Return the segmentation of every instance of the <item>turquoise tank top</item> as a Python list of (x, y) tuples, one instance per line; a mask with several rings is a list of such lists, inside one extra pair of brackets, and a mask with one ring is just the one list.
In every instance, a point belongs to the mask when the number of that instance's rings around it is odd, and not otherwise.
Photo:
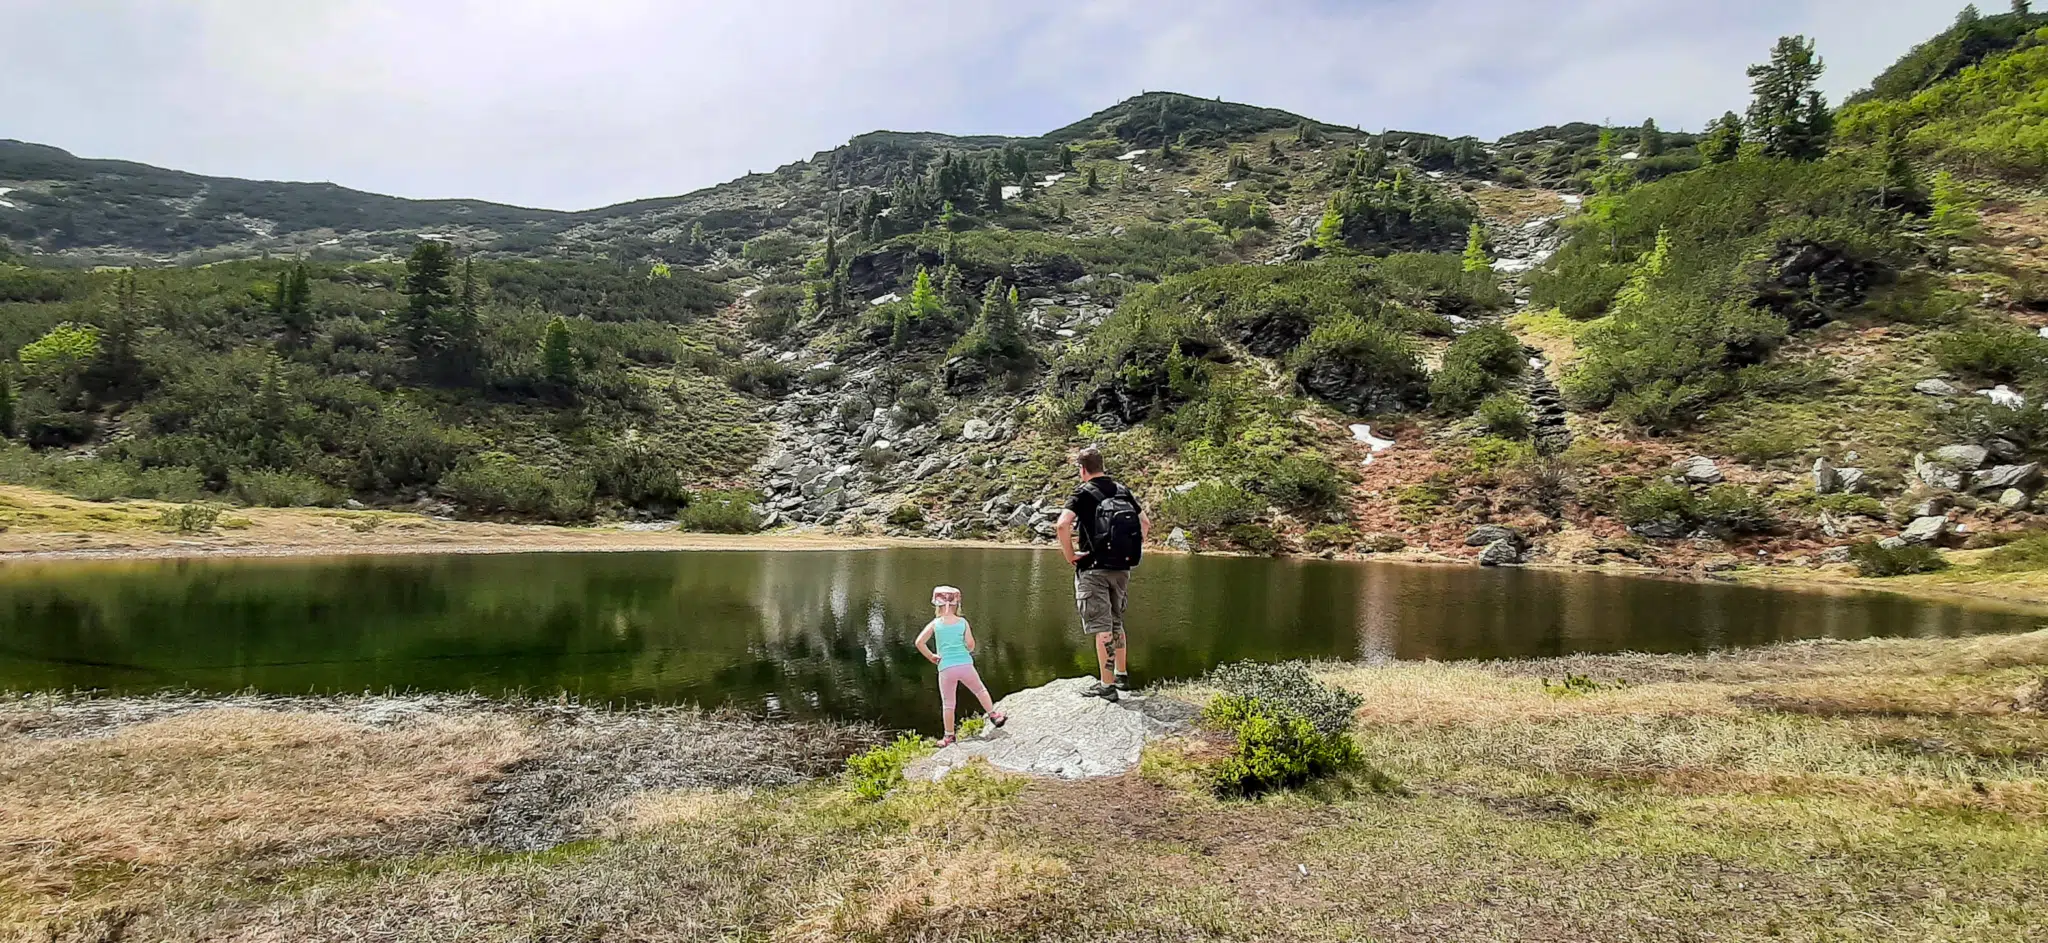
[(966, 645), (967, 621), (957, 618), (951, 620), (936, 620), (934, 624), (934, 649), (940, 657), (938, 668), (943, 669), (973, 663), (973, 658)]

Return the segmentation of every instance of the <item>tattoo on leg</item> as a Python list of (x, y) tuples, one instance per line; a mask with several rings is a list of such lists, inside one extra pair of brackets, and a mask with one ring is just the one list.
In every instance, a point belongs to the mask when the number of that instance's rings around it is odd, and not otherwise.
[(1105, 661), (1105, 667), (1113, 670), (1117, 652), (1123, 641), (1121, 631), (1101, 632), (1102, 644), (1102, 654)]

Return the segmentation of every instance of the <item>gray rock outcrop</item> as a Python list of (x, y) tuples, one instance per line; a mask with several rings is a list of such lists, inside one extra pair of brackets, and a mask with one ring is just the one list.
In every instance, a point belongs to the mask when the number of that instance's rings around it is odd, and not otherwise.
[(1959, 444), (1941, 447), (1934, 452), (1934, 457), (1937, 461), (1954, 468), (1965, 470), (1973, 470), (1983, 467), (1989, 456), (1989, 450), (1981, 446), (1965, 444)]
[(1517, 529), (1497, 524), (1481, 525), (1470, 532), (1463, 543), (1470, 547), (1485, 547), (1501, 541), (1508, 541), (1518, 550), (1527, 547), (1527, 539)]
[(2030, 491), (2038, 486), (2041, 476), (2040, 463), (2028, 463), (2017, 465), (1999, 465), (1973, 476), (1972, 483), (1973, 490), (1986, 493), (2001, 493), (2009, 488)]
[(1956, 395), (1956, 389), (1949, 383), (1938, 378), (1930, 378), (1917, 382), (1913, 388), (1915, 392), (1930, 396), (1945, 397)]
[(1480, 565), (1489, 567), (1517, 565), (1521, 562), (1522, 551), (1516, 541), (1504, 538), (1495, 541), (1486, 546), (1479, 558)]
[(1841, 490), (1841, 481), (1839, 471), (1833, 463), (1826, 456), (1815, 460), (1811, 474), (1814, 493), (1818, 495), (1834, 494)]
[(1898, 536), (1899, 541), (1909, 544), (1937, 544), (1948, 534), (1949, 522), (1946, 516), (1927, 516), (1915, 519)]
[(1721, 483), (1724, 479), (1723, 474), (1712, 460), (1702, 456), (1692, 456), (1678, 463), (1675, 470), (1686, 483), (1692, 485), (1712, 485)]
[(999, 770), (1071, 780), (1118, 775), (1136, 766), (1146, 741), (1187, 729), (1198, 710), (1191, 704), (1166, 697), (1130, 695), (1116, 704), (1084, 695), (1092, 679), (1069, 677), (999, 699), (995, 708), (1009, 718), (1003, 729), (989, 728), (981, 735), (962, 740), (910, 765), (904, 773), (911, 780), (935, 781), (979, 757)]

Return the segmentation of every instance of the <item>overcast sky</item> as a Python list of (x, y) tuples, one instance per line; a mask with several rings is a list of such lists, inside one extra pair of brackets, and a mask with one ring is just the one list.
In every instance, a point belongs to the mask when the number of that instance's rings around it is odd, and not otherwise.
[(469, 197), (571, 210), (687, 191), (803, 158), (876, 128), (1029, 135), (1054, 129), (1144, 90), (1170, 90), (1291, 110), (1332, 123), (1485, 136), (1580, 119), (1691, 128), (1747, 102), (1745, 69), (1785, 33), (1816, 37), (1834, 102), (1954, 19), (1954, 0), (1082, 0), (1033, 4), (934, 0), (204, 0), (0, 0), (0, 135), (59, 146), (83, 156), (122, 158), (214, 175), (320, 181), (411, 197)]

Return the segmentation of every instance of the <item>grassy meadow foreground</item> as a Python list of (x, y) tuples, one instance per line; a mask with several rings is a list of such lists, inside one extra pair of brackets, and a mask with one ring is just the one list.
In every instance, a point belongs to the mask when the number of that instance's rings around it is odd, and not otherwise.
[(900, 785), (870, 802), (838, 773), (843, 758), (882, 739), (873, 729), (754, 723), (682, 711), (603, 712), (570, 705), (445, 698), (98, 700), (26, 695), (0, 706), (0, 936), (38, 940), (1074, 939), (1393, 940), (2032, 940), (2042, 931), (2039, 889), (2048, 869), (2047, 631), (2018, 636), (1803, 644), (1709, 656), (1605, 656), (1529, 662), (1320, 666), (1319, 677), (1364, 698), (1352, 727), (1371, 774), (1254, 801), (1215, 799), (1205, 777), (1229, 745), (1216, 733), (1157, 742), (1129, 776), (1078, 783), (1029, 780), (973, 769), (940, 783)]

